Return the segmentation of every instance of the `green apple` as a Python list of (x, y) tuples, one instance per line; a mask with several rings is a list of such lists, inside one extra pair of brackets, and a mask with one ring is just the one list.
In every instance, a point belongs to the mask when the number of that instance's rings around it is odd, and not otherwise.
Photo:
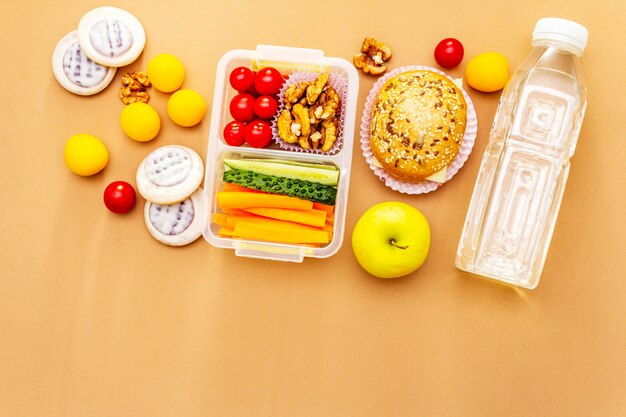
[(355, 257), (361, 266), (369, 273), (380, 278), (394, 278), (407, 275), (418, 269), (424, 262), (428, 254), (430, 243), (430, 229), (428, 221), (422, 213), (410, 205), (400, 202), (384, 202), (375, 205), (368, 209), (360, 218), (355, 226), (352, 236), (352, 246)]

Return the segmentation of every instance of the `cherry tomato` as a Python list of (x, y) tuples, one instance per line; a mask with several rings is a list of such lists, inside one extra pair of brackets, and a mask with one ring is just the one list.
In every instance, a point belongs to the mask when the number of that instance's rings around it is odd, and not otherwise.
[(106, 207), (113, 213), (122, 214), (131, 211), (135, 205), (136, 199), (136, 194), (132, 185), (124, 181), (114, 181), (106, 187), (103, 195), (103, 199)]
[(278, 93), (284, 81), (284, 79), (279, 71), (271, 67), (265, 67), (258, 71), (255, 77), (254, 84), (255, 88), (257, 92), (263, 95), (273, 95)]
[(457, 39), (451, 38), (447, 38), (438, 43), (434, 51), (434, 56), (437, 63), (444, 68), (451, 68), (460, 64), (463, 59), (464, 53), (463, 45)]
[(225, 142), (229, 145), (234, 146), (241, 146), (245, 141), (246, 124), (236, 121), (232, 121), (226, 125), (223, 132)]
[(254, 83), (255, 76), (253, 72), (249, 68), (243, 67), (238, 67), (233, 70), (230, 75), (229, 80), (232, 87), (239, 92), (244, 92), (250, 88)]
[(257, 97), (260, 95), (255, 89), (255, 87), (253, 83), (245, 92), (248, 94), (252, 95), (253, 97)]
[(254, 107), (254, 111), (257, 116), (262, 119), (269, 119), (273, 117), (277, 111), (278, 107), (278, 103), (276, 99), (270, 96), (264, 95), (259, 97), (255, 100)]
[(249, 145), (256, 148), (261, 148), (265, 147), (269, 145), (272, 139), (272, 131), (271, 127), (267, 122), (259, 120), (255, 120), (247, 125), (246, 128), (245, 139), (248, 144)]
[(242, 93), (237, 95), (232, 98), (230, 105), (230, 112), (233, 118), (238, 121), (243, 122), (248, 122), (254, 119), (255, 116), (254, 111), (254, 104), (255, 98), (251, 95), (246, 93)]

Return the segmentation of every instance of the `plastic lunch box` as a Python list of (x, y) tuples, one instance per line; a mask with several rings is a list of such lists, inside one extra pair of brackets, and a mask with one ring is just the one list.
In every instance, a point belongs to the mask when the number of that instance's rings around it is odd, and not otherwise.
[[(234, 249), (237, 256), (241, 256), (283, 261), (302, 262), (305, 257), (325, 258), (333, 255), (339, 250), (343, 241), (355, 125), (355, 121), (359, 82), (357, 71), (351, 63), (341, 58), (325, 57), (322, 50), (259, 45), (255, 50), (232, 50), (223, 55), (218, 64), (216, 78), (205, 169), (204, 188), (211, 214), (218, 212), (216, 193), (222, 189), (223, 160), (227, 158), (268, 158), (334, 165), (340, 170), (335, 209), (334, 232), (332, 239), (327, 245), (320, 247), (236, 239), (218, 236), (219, 226), (211, 223), (209, 216), (203, 235), (210, 244), (216, 247)], [(346, 102), (341, 104), (345, 107), (342, 147), (333, 155), (316, 154), (283, 150), (274, 144), (267, 148), (257, 149), (244, 145), (240, 147), (229, 146), (223, 139), (223, 129), (232, 119), (229, 113), (229, 104), (233, 96), (238, 93), (229, 85), (229, 73), (238, 66), (248, 66), (254, 70), (271, 65), (286, 75), (296, 71), (328, 71), (338, 74), (347, 82), (348, 88)]]

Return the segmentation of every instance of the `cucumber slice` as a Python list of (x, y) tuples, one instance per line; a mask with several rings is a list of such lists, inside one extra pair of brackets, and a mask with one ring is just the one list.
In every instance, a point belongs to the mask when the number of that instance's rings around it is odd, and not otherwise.
[(338, 182), (339, 171), (335, 170), (321, 169), (317, 167), (306, 166), (269, 162), (262, 160), (247, 160), (225, 159), (224, 164), (229, 167), (235, 169), (253, 172), (260, 174), (312, 182), (332, 186), (336, 186)]
[(331, 205), (335, 205), (337, 191), (334, 187), (313, 182), (303, 180), (280, 177), (242, 170), (235, 169), (231, 169), (223, 173), (223, 181), (240, 185), (249, 188), (276, 194), (291, 196), (315, 202)]
[(301, 166), (319, 169), (334, 170), (336, 171), (338, 169), (333, 165), (326, 165), (309, 163), (294, 161), (285, 160), (277, 159), (263, 159), (262, 162), (268, 162), (284, 164), (289, 165)]

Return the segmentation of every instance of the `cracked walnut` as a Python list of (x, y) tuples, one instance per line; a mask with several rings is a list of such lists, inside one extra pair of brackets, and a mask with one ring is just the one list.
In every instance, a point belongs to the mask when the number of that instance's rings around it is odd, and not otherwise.
[(353, 62), (356, 68), (361, 69), (364, 73), (377, 76), (385, 73), (387, 69), (385, 63), (392, 57), (392, 51), (389, 46), (372, 38), (365, 38), (361, 47), (361, 53), (354, 56), (353, 58)]
[(304, 81), (290, 84), (285, 91), (283, 98), (285, 108), (281, 112), (277, 121), (278, 134), (285, 143), (297, 144), (304, 149), (320, 149), (324, 152), (329, 152), (337, 140), (338, 124), (339, 124), (337, 115), (341, 104), (339, 94), (327, 83), (331, 75), (326, 72), (319, 75), (315, 80), (308, 82)]
[(147, 88), (151, 86), (151, 84), (146, 73), (137, 71), (135, 72), (125, 74), (122, 78), (122, 86), (119, 91), (119, 97), (124, 104), (130, 104), (136, 102), (140, 102), (147, 103), (150, 98), (149, 94), (146, 92)]

